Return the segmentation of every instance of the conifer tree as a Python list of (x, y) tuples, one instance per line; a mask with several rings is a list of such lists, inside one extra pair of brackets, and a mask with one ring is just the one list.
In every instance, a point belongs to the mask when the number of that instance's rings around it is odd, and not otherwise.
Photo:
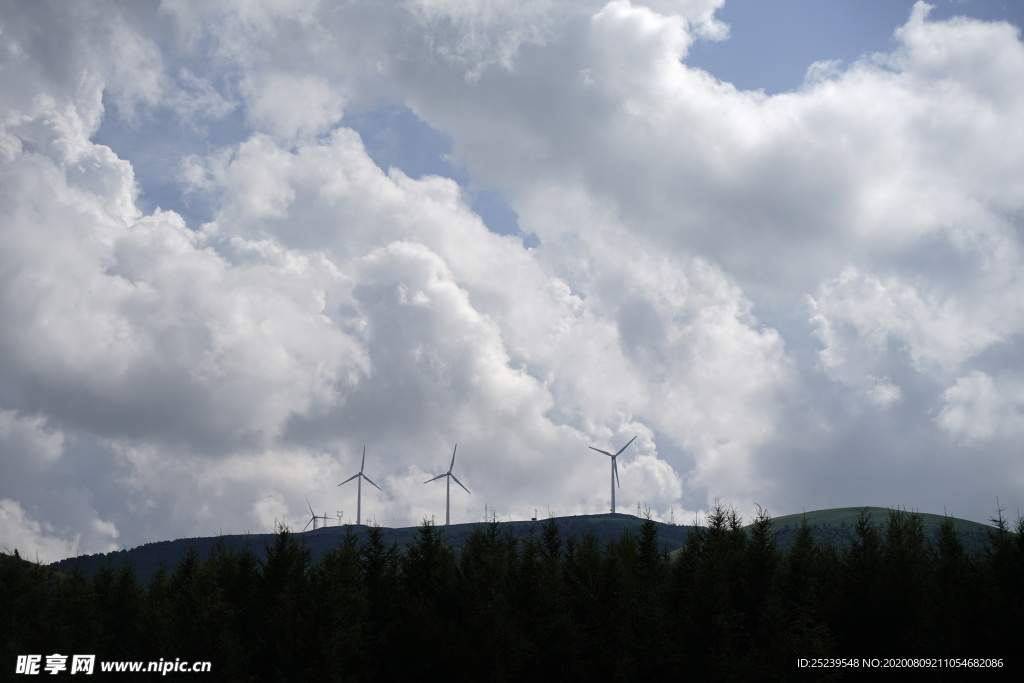
[(218, 670), (228, 677), (235, 677), (241, 674), (256, 654), (256, 649), (263, 635), (259, 627), (266, 619), (262, 599), (258, 557), (247, 544), (240, 549), (231, 548), (221, 539), (217, 539), (199, 574), (204, 596), (204, 617), (210, 625), (211, 644), (219, 660)]
[(878, 637), (877, 627), (885, 617), (884, 604), (881, 600), (881, 559), (882, 547), (881, 538), (872, 520), (868, 508), (859, 511), (848, 546), (842, 557), (841, 575), (838, 579), (838, 591), (839, 601), (837, 618), (839, 630), (845, 634), (845, 640), (838, 644), (844, 651), (878, 651), (886, 645), (885, 640)]
[(382, 528), (375, 524), (368, 527), (366, 536), (359, 546), (359, 565), (367, 603), (367, 625), (366, 648), (363, 664), (366, 679), (399, 678), (402, 672), (400, 664), (390, 655), (393, 647), (399, 646), (401, 634), (399, 627), (404, 614), (405, 597), (399, 577), (399, 553), (394, 544), (389, 545), (385, 542)]
[(880, 581), (878, 585), (880, 602), (887, 613), (894, 617), (876, 625), (876, 631), (886, 641), (909, 655), (914, 654), (923, 655), (927, 653), (928, 639), (925, 632), (933, 622), (934, 615), (928, 613), (929, 603), (926, 596), (930, 591), (930, 574), (926, 565), (927, 556), (921, 515), (895, 508), (889, 510), (884, 538)]
[(309, 571), (309, 580), (312, 610), (311, 620), (314, 626), (314, 639), (319, 670), (324, 678), (335, 680), (365, 677), (369, 672), (369, 666), (365, 660), (370, 624), (368, 617), (369, 602), (361, 571), (358, 540), (351, 526), (347, 526), (341, 544), (327, 552)]
[(40, 564), (25, 561), (16, 550), (12, 554), (0, 553), (0, 631), (0, 654), (7, 657), (6, 662), (14, 662), (17, 655), (29, 652), (40, 652), (45, 648), (52, 646), (51, 623), (54, 607), (50, 585), (49, 570)]
[(455, 639), (454, 625), (458, 623), (460, 616), (456, 588), (458, 575), (452, 547), (444, 536), (444, 531), (425, 519), (418, 529), (415, 540), (407, 546), (402, 562), (401, 577), (405, 598), (401, 628), (403, 642), (408, 647), (411, 660), (417, 662), (419, 675), (424, 677), (443, 676), (446, 670), (445, 659), (441, 656)]
[(170, 577), (167, 598), (172, 607), (171, 630), (176, 648), (185, 657), (196, 659), (212, 659), (211, 643), (216, 640), (215, 631), (220, 625), (209, 619), (206, 609), (209, 597), (204, 589), (201, 573), (202, 562), (197, 549), (191, 546)]
[(968, 556), (952, 519), (947, 517), (940, 523), (932, 552), (934, 614), (930, 629), (932, 641), (938, 647), (978, 647), (983, 644), (975, 636), (983, 626), (984, 619), (978, 609), (981, 599), (977, 569), (973, 560)]
[(280, 524), (273, 541), (266, 546), (258, 592), (262, 612), (260, 644), (255, 655), (270, 678), (301, 675), (306, 671), (311, 658), (310, 648), (315, 626), (310, 620), (312, 598), (308, 590), (308, 572), (311, 562), (311, 551), (306, 547), (299, 544), (286, 526)]
[(815, 543), (811, 528), (804, 514), (798, 524), (786, 560), (785, 576), (783, 594), (785, 599), (791, 608), (807, 610), (816, 604), (815, 577), (816, 572)]
[(151, 578), (146, 590), (146, 613), (144, 621), (144, 628), (149, 637), (149, 648), (145, 654), (151, 660), (163, 656), (158, 649), (166, 648), (166, 652), (178, 652), (177, 615), (177, 606), (174, 601), (167, 567), (161, 563)]
[[(1011, 647), (1024, 624), (1024, 592), (1021, 585), (1021, 577), (1024, 573), (1024, 543), (1018, 534), (1014, 534), (1004, 513), (1005, 509), (997, 500), (997, 508), (990, 520), (992, 528), (986, 529), (989, 543), (985, 556), (984, 570), (982, 574), (988, 623), (985, 628), (986, 638), (990, 644), (996, 644), (1001, 648)], [(1018, 516), (1017, 530), (1024, 531), (1024, 524)]]
[(145, 593), (136, 580), (132, 566), (127, 562), (117, 571), (108, 563), (95, 574), (92, 581), (93, 587), (92, 593), (96, 604), (95, 611), (99, 616), (96, 633), (96, 654), (107, 659), (129, 659), (144, 651), (144, 637)]

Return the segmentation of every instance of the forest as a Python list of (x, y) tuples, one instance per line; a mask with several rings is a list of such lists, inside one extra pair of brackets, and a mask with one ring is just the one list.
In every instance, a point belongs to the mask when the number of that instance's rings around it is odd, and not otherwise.
[[(798, 527), (791, 547), (779, 549), (768, 514), (761, 510), (746, 529), (734, 508), (717, 504), (678, 552), (668, 554), (651, 519), (607, 544), (588, 534), (564, 537), (552, 519), (540, 524), (538, 533), (512, 533), (496, 521), (477, 526), (457, 551), (446, 539), (444, 529), (425, 522), (407, 546), (386, 545), (377, 526), (360, 539), (349, 529), (340, 545), (317, 561), (287, 528), (281, 527), (261, 557), (250, 549), (218, 548), (204, 558), (193, 549), (176, 567), (162, 568), (143, 586), (130, 565), (103, 567), (90, 578), (80, 571), (60, 572), (22, 560), (16, 552), (0, 554), (0, 659), (11, 672), (18, 654), (89, 653), (99, 660), (210, 660), (214, 680), (302, 680), (360, 681), (441, 678), (452, 680), (645, 680), (666, 675), (704, 680), (756, 680), (802, 678), (798, 658), (1005, 658), (1017, 649), (1024, 625), (1024, 517), (1011, 524), (998, 509), (984, 551), (966, 551), (949, 519), (933, 540), (926, 537), (918, 514), (890, 509), (885, 525), (875, 526), (864, 512), (843, 546), (816, 543), (807, 522)], [(850, 670), (815, 671), (816, 680), (840, 679)]]

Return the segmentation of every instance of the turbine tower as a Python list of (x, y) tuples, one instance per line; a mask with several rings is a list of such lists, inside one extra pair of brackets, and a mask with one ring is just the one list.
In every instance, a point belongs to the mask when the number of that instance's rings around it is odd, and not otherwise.
[(364, 444), (362, 462), (361, 467), (359, 472), (337, 486), (340, 486), (354, 479), (357, 479), (357, 526), (361, 525), (361, 483), (364, 479), (369, 483), (379, 490), (381, 490), (379, 486), (378, 486), (362, 473), (365, 465), (365, 446)]
[(611, 459), (611, 512), (615, 515), (615, 490), (618, 478), (616, 459), (635, 439), (635, 435), (627, 444), (614, 455), (606, 451), (592, 447), (589, 448), (603, 454), (608, 455)]
[(453, 456), (449, 470), (445, 473), (428, 480), (423, 483), (427, 483), (434, 481), (443, 477), (447, 477), (446, 488), (446, 519), (445, 526), (449, 526), (450, 516), (450, 482), (454, 479), (457, 484), (469, 493), (471, 493), (455, 476), (452, 472), (454, 465), (455, 456), (457, 448), (457, 443), (453, 452)]

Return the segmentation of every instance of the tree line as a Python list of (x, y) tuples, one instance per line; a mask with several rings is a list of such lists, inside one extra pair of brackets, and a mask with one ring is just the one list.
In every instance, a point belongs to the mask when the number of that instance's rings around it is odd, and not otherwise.
[(0, 554), (0, 661), (11, 668), (19, 654), (96, 654), (98, 660), (211, 660), (217, 680), (394, 680), (426, 677), (497, 680), (645, 680), (665, 674), (719, 680), (755, 680), (796, 676), (796, 658), (855, 657), (1007, 657), (1024, 629), (1024, 518), (1012, 527), (998, 509), (985, 552), (966, 552), (949, 519), (934, 540), (926, 540), (919, 514), (891, 509), (886, 524), (877, 528), (863, 510), (845, 547), (816, 543), (807, 522), (801, 524), (789, 549), (777, 547), (768, 514), (761, 509), (745, 530), (736, 509), (718, 504), (671, 557), (659, 542), (657, 524), (649, 520), (606, 544), (590, 534), (564, 537), (551, 518), (536, 532), (513, 534), (496, 521), (478, 526), (456, 552), (441, 529), (425, 521), (406, 548), (385, 544), (379, 527), (371, 527), (362, 541), (350, 529), (341, 544), (318, 560), (285, 527), (280, 528), (261, 559), (252, 549), (217, 548), (204, 559), (194, 549), (173, 569), (160, 569), (146, 586), (138, 583), (131, 565), (107, 566), (88, 578), (82, 572), (60, 573), (22, 560), (15, 554)]

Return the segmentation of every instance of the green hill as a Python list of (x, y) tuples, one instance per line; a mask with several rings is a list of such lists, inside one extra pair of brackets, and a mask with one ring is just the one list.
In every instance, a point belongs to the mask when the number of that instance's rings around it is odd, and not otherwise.
[[(806, 519), (816, 543), (820, 545), (832, 545), (839, 549), (846, 548), (861, 511), (866, 510), (871, 521), (882, 535), (892, 509), (868, 506), (863, 508), (854, 507), (829, 509), (786, 515), (772, 519), (772, 533), (780, 550), (787, 550), (791, 545), (802, 519)], [(982, 552), (988, 547), (989, 541), (988, 531), (995, 529), (991, 525), (958, 518), (951, 518), (965, 550), (970, 553)], [(937, 538), (940, 525), (946, 516), (927, 513), (915, 513), (921, 516), (925, 539), (931, 541)], [(674, 557), (679, 553), (678, 549), (669, 554)], [(747, 524), (744, 529), (749, 530), (753, 524)]]
[[(812, 530), (816, 543), (832, 543), (839, 547), (845, 546), (862, 510), (866, 510), (873, 524), (883, 532), (891, 510), (887, 508), (875, 507), (847, 507), (822, 510), (786, 515), (773, 519), (772, 527), (776, 540), (782, 548), (788, 548), (802, 519), (805, 519)], [(988, 543), (987, 529), (994, 529), (991, 525), (980, 523), (958, 518), (951, 518), (966, 550), (971, 551), (981, 551)], [(918, 513), (921, 518), (925, 538), (931, 540), (937, 536), (939, 527), (946, 516), (928, 513)]]

